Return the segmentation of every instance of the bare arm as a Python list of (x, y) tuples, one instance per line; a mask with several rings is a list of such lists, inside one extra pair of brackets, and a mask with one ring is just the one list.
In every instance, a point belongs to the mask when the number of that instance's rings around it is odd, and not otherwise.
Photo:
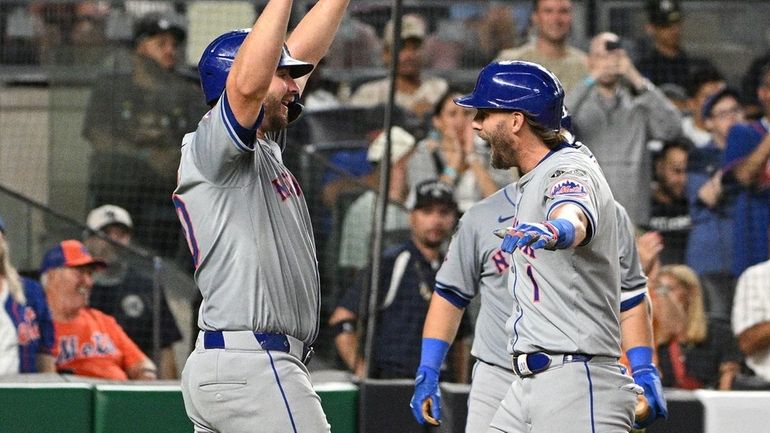
[[(290, 36), (287, 43), (293, 57), (315, 65), (325, 56), (333, 40), (348, 4), (350, 0), (319, 0), (300, 22)], [(300, 89), (301, 94), (309, 76), (308, 75), (295, 80)]]
[(227, 78), (226, 89), (229, 104), (239, 124), (250, 128), (255, 124), (263, 102), (277, 68), (292, 6), (292, 0), (270, 0), (253, 26), (250, 32), (239, 49)]
[(620, 316), (621, 332), (621, 346), (624, 351), (634, 347), (642, 346), (653, 347), (655, 346), (653, 338), (652, 323), (652, 306), (646, 295), (644, 301), (626, 311), (621, 312)]
[(176, 364), (175, 356), (173, 346), (169, 346), (161, 350), (160, 365), (159, 375), (159, 379), (169, 380), (178, 379), (178, 374)]
[[(359, 356), (359, 344), (356, 332), (341, 332), (335, 338), (335, 345), (340, 356), (349, 369), (359, 376), (362, 376), (364, 363), (363, 358)], [(355, 320), (357, 317), (355, 313), (343, 307), (337, 307), (328, 321), (330, 325), (334, 325), (346, 320)]]
[(750, 356), (761, 350), (766, 350), (770, 345), (770, 322), (765, 321), (757, 324), (743, 331), (738, 337), (738, 345), (741, 352), (748, 356)]
[(455, 306), (442, 297), (433, 293), (423, 329), (423, 338), (432, 338), (442, 340), (451, 343), (455, 339), (461, 320), (464, 310)]
[(46, 354), (38, 353), (36, 357), (36, 367), (38, 372), (41, 373), (56, 372), (55, 362), (55, 358), (50, 354)]
[(551, 212), (549, 218), (552, 219), (566, 219), (575, 227), (575, 239), (571, 246), (572, 247), (580, 245), (586, 238), (587, 234), (588, 220), (582, 209), (576, 205), (571, 203), (566, 203), (558, 206)]
[(129, 367), (126, 372), (130, 380), (157, 380), (157, 369), (154, 363), (148, 358), (144, 358), (143, 360), (136, 363)]

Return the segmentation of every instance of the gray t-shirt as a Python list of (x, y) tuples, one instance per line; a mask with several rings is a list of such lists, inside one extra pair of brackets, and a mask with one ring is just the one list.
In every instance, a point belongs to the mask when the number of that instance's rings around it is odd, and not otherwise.
[(516, 208), (515, 224), (527, 222), (540, 222), (552, 218), (550, 212), (560, 204), (571, 203), (582, 208), (589, 221), (588, 236), (584, 245), (570, 249), (552, 251), (528, 248), (518, 249), (511, 255), (512, 267), (508, 283), (514, 297), (514, 309), (506, 325), (510, 339), (508, 347), (510, 353), (529, 353), (542, 350), (553, 353), (580, 353), (618, 357), (620, 353), (619, 309), (620, 305), (620, 268), (618, 258), (618, 231), (614, 199), (599, 166), (585, 153), (572, 147), (562, 147), (546, 156), (535, 168), (520, 179), (518, 185), (521, 196)]
[(320, 300), (320, 286), (312, 227), (303, 193), (297, 181), (282, 163), (281, 148), (275, 140), (283, 140), (282, 134), (269, 134), (266, 139), (249, 139), (255, 133), (239, 126), (223, 97), (201, 120), (196, 131), (185, 136), (183, 141), (178, 186), (174, 195), (174, 202), (195, 262), (195, 280), (203, 296), (198, 325), (203, 330), (246, 330), (283, 333), (293, 336), (309, 344), (315, 340), (318, 331)]

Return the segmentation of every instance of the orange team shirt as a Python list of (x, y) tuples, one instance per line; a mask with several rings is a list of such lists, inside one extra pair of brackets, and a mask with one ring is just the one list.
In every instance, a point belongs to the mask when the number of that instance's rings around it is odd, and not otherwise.
[(113, 317), (92, 308), (82, 308), (75, 319), (68, 322), (54, 322), (55, 332), (55, 342), (52, 355), (56, 358), (56, 366), (58, 371), (64, 371), (79, 375), (126, 381), (128, 377), (126, 371), (129, 367), (148, 358), (127, 335)]

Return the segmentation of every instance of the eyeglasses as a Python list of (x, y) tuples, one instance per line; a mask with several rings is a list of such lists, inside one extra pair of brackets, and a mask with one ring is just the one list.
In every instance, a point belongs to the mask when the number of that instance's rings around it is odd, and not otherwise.
[(743, 108), (737, 105), (723, 110), (718, 111), (714, 111), (711, 113), (711, 117), (716, 118), (724, 118), (730, 116), (737, 116), (743, 113)]

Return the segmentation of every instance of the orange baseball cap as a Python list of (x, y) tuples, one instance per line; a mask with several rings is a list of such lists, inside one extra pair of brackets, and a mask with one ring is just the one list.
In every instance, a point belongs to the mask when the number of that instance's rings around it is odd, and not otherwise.
[(84, 245), (78, 240), (71, 239), (63, 241), (47, 251), (44, 256), (40, 268), (40, 275), (51, 269), (62, 267), (78, 267), (91, 265), (101, 267), (105, 267), (106, 263), (99, 259), (92, 257)]

